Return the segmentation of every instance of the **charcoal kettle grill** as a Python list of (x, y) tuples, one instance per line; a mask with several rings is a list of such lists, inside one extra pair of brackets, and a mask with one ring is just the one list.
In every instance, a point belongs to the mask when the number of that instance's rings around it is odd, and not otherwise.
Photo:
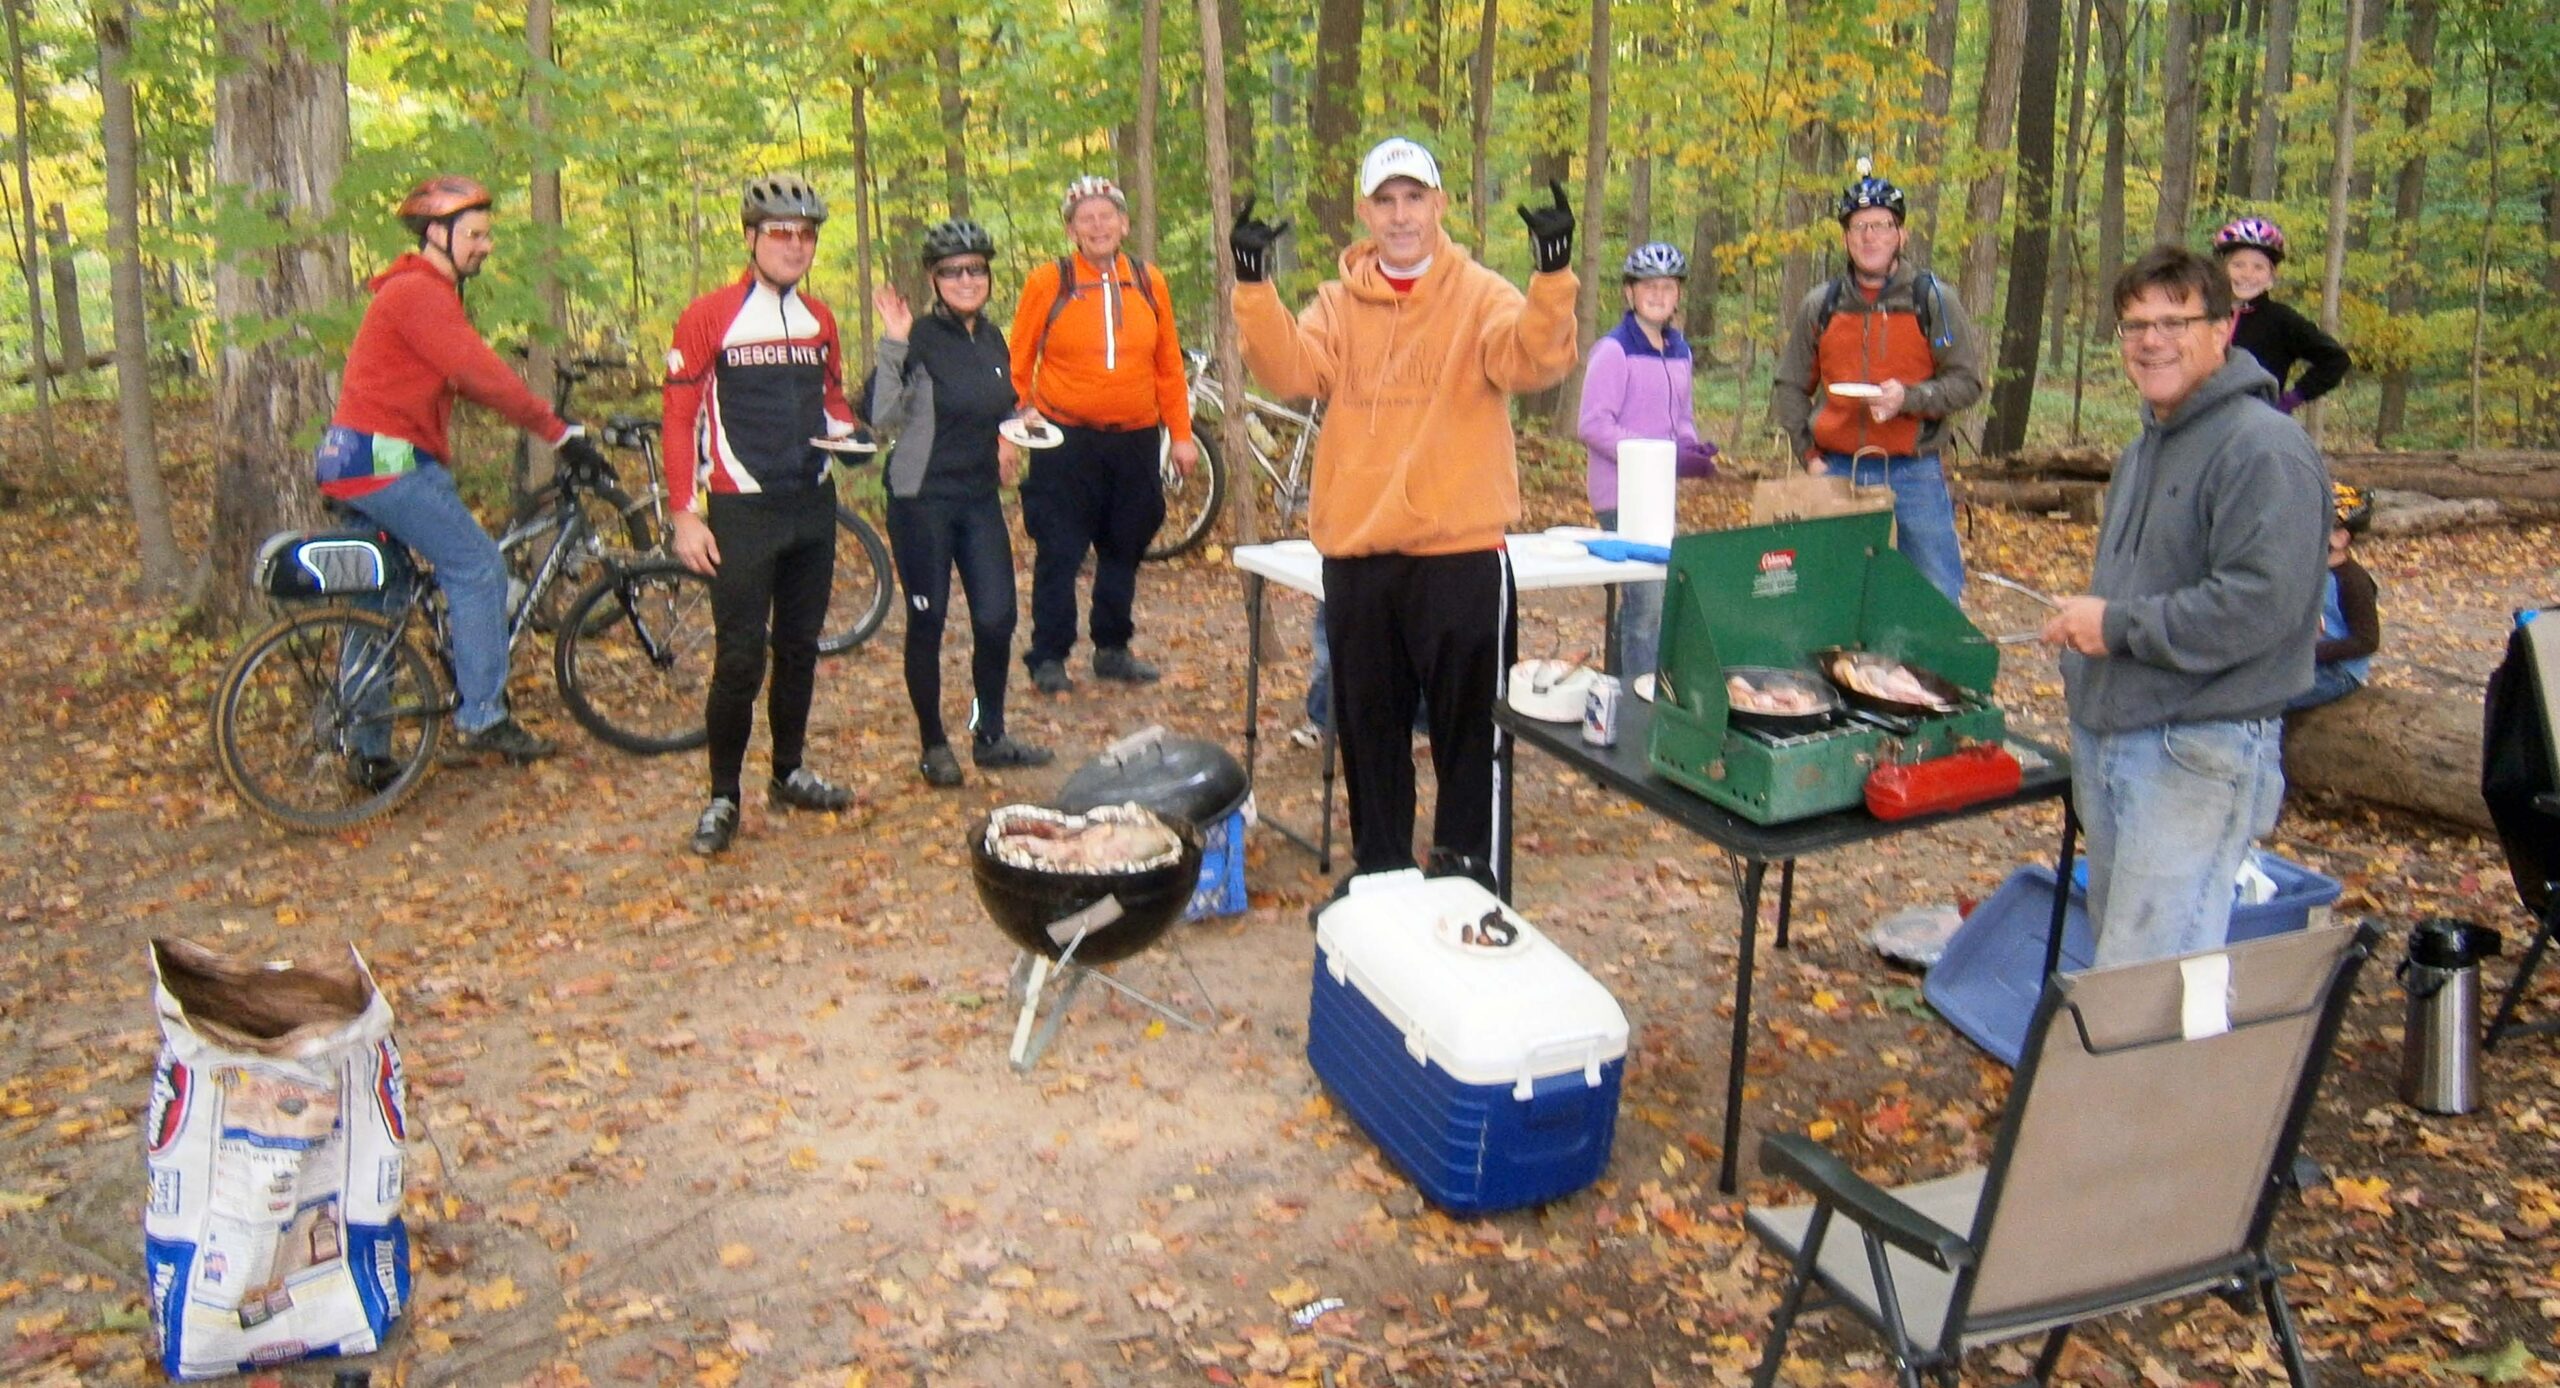
[[(1771, 825), (1849, 808), (1865, 801), (1869, 778), (1879, 767), (1947, 764), (1959, 754), (1997, 753), (2006, 739), (2005, 716), (1992, 699), (1999, 647), (1891, 546), (1892, 514), (1868, 512), (1681, 536), (1672, 546), (1648, 759), (1656, 772), (1752, 822)], [(1745, 666), (1799, 671), (1820, 680), (1825, 656), (1864, 651), (1915, 667), (1952, 707), (1941, 709), (1854, 698), (1820, 719), (1778, 727), (1732, 707), (1726, 675)]]

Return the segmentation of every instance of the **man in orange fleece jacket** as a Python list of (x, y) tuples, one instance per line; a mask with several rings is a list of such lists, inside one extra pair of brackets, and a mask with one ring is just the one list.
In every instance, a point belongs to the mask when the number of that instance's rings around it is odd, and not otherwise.
[(1272, 244), (1284, 230), (1240, 212), (1230, 239), (1238, 280), (1233, 300), (1246, 367), (1275, 395), (1329, 402), (1316, 450), (1310, 528), (1323, 562), (1326, 637), (1335, 656), (1334, 717), (1341, 736), (1357, 875), (1412, 868), (1415, 789), (1409, 732), (1419, 699), (1427, 711), (1438, 792), (1428, 873), (1470, 876), (1491, 887), (1508, 875), (1497, 859), (1501, 736), (1492, 718), (1516, 641), (1515, 593), (1503, 541), (1521, 513), (1509, 395), (1556, 385), (1577, 361), (1571, 213), (1559, 186), (1551, 208), (1524, 209), (1536, 268), (1526, 295), (1449, 239), (1442, 227), (1448, 204), (1435, 158), (1417, 142), (1391, 138), (1372, 149), (1361, 166), (1355, 210), (1369, 236), (1341, 252), (1339, 273), (1294, 320), (1268, 281)]

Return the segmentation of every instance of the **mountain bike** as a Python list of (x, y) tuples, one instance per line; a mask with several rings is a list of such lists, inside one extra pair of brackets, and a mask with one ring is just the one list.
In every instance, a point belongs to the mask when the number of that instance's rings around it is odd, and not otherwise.
[[(880, 504), (877, 476), (838, 465), (837, 552), (827, 623), (818, 643), (821, 655), (838, 655), (860, 646), (880, 629), (896, 598), (893, 560), (879, 529), (863, 512)], [(586, 553), (573, 557), (572, 573), (584, 578), (607, 552), (618, 549), (631, 554), (671, 553), (672, 529), (668, 522), (660, 449), (661, 422), (654, 418), (619, 413), (609, 415), (597, 431), (602, 447), (639, 452), (648, 488), (636, 499), (611, 486), (590, 495), (587, 505), (590, 541)], [(611, 358), (580, 357), (556, 366), (555, 412), (566, 414), (571, 385), (627, 364)], [(517, 512), (517, 523), (533, 520), (544, 508), (538, 495)], [(537, 630), (552, 631), (560, 614), (555, 610), (536, 610)]]
[[(352, 518), (354, 525), (271, 535), (258, 556), (254, 582), (261, 593), (293, 610), (250, 639), (226, 670), (215, 696), (213, 731), (218, 760), (228, 782), (254, 811), (287, 828), (313, 833), (341, 829), (389, 813), (413, 796), (433, 769), (444, 726), (456, 708), (448, 615), (441, 589), (426, 577), (407, 548), (381, 529)], [(511, 655), (549, 594), (581, 563), (593, 566), (594, 579), (557, 612), (553, 670), (563, 703), (575, 719), (601, 740), (630, 752), (655, 753), (699, 747), (706, 739), (705, 700), (714, 658), (710, 582), (669, 557), (627, 557), (598, 547), (590, 515), (606, 511), (620, 490), (611, 476), (564, 466), (536, 497), (537, 509), (498, 539), (502, 554), (540, 551), (522, 591), (511, 585), (507, 645)]]
[[(1171, 463), (1169, 434), (1160, 459), (1160, 474), (1166, 497), (1166, 519), (1144, 556), (1150, 560), (1164, 560), (1196, 548), (1207, 539), (1220, 516), (1228, 487), (1232, 485), (1231, 470), (1214, 441), (1225, 398), (1212, 358), (1202, 350), (1186, 349), (1188, 387), (1200, 460), (1187, 478)], [(1260, 511), (1272, 539), (1301, 531), (1310, 494), (1312, 453), (1324, 409), (1320, 401), (1301, 411), (1247, 390), (1245, 431), (1263, 504)]]

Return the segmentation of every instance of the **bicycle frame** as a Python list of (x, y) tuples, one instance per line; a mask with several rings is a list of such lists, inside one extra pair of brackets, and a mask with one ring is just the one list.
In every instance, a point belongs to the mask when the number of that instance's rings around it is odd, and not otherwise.
[[(1290, 514), (1303, 507), (1311, 482), (1308, 471), (1313, 444), (1322, 420), (1323, 406), (1318, 402), (1303, 413), (1248, 389), (1242, 392), (1249, 424), (1257, 419), (1294, 430), (1284, 461), (1273, 457), (1247, 427), (1248, 452)], [(1204, 352), (1188, 351), (1193, 368), (1188, 382), (1193, 413), (1223, 413), (1225, 400), (1213, 360)]]

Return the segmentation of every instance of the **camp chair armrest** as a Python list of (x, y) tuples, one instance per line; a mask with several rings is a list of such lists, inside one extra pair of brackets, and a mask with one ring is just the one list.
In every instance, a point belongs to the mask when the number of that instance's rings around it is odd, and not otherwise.
[(1789, 1133), (1764, 1137), (1760, 1150), (1763, 1171), (1802, 1184), (1819, 1202), (1847, 1213), (1856, 1223), (1889, 1243), (1950, 1273), (1962, 1271), (1975, 1261), (1974, 1249), (1965, 1238), (1899, 1200), (1893, 1194), (1856, 1173), (1850, 1166), (1807, 1137)]

